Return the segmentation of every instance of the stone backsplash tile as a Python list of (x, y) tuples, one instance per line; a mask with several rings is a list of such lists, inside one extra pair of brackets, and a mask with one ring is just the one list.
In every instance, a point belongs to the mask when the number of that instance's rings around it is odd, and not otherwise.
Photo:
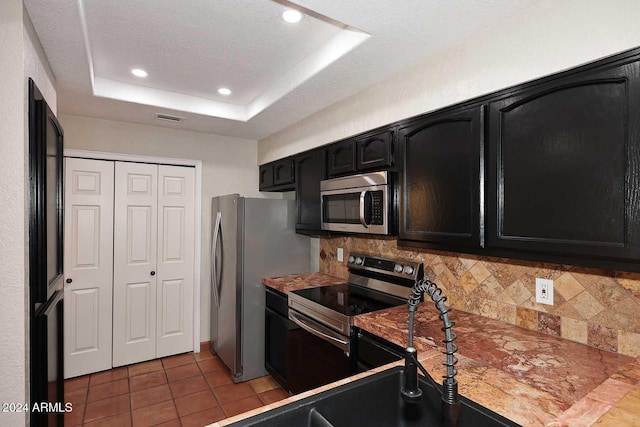
[(618, 352), (618, 335), (616, 330), (600, 324), (588, 323), (588, 339), (587, 344), (594, 347), (613, 352)]
[(560, 316), (554, 315), (547, 313), (539, 313), (538, 318), (538, 331), (554, 336), (561, 336), (561, 321)]
[(618, 330), (618, 352), (625, 354), (638, 354), (640, 347), (640, 333), (631, 332), (622, 330)]
[(534, 310), (522, 307), (516, 307), (516, 325), (528, 329), (533, 330), (537, 330), (538, 326), (538, 312)]
[(587, 322), (576, 320), (572, 318), (568, 317), (561, 317), (561, 337), (567, 339), (578, 342), (583, 344), (587, 344), (588, 340), (588, 333)]
[[(398, 246), (395, 237), (364, 238), (347, 236), (335, 238), (322, 238), (320, 244), (320, 271), (346, 279), (348, 275), (346, 260), (349, 253), (356, 252), (424, 263), (426, 276), (442, 287), (452, 307), (530, 329), (539, 331), (614, 352), (640, 357), (640, 273), (622, 272), (556, 264), (469, 255)], [(554, 306), (535, 303), (535, 278), (548, 278), (554, 280)], [(345, 261), (338, 263), (336, 255), (338, 246), (345, 250)]]

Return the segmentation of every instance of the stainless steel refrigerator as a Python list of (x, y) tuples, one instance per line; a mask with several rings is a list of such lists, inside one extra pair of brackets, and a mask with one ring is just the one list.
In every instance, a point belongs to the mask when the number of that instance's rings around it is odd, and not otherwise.
[(265, 340), (265, 290), (261, 278), (289, 274), (310, 272), (310, 238), (295, 233), (295, 204), (293, 200), (247, 198), (234, 194), (212, 198), (212, 239), (211, 243), (212, 263), (211, 339), (212, 349), (230, 369), (234, 382), (240, 382), (266, 375), (264, 354)]

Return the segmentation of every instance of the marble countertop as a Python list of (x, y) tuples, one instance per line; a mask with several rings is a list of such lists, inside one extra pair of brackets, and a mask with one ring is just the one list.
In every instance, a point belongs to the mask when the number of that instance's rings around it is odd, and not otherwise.
[[(457, 337), (459, 393), (524, 426), (601, 426), (610, 425), (623, 426), (640, 425), (640, 359), (609, 352), (454, 309), (449, 316), (456, 324), (453, 329)], [(414, 337), (414, 346), (419, 350), (419, 359), (435, 379), (445, 374), (441, 326), (442, 324), (432, 303), (425, 302), (420, 305), (416, 314)], [(408, 310), (406, 305), (358, 316), (354, 325), (405, 347), (408, 339)], [(626, 411), (627, 406), (634, 410)]]
[[(463, 395), (524, 426), (562, 427), (567, 426), (640, 426), (640, 359), (609, 352), (454, 309), (449, 315), (456, 324), (452, 330), (458, 335), (458, 373), (459, 391)], [(420, 361), (437, 381), (444, 373), (441, 323), (433, 303), (425, 302), (420, 305), (416, 314), (414, 340)], [(357, 316), (354, 325), (404, 347), (408, 344), (408, 310), (405, 305)], [(345, 283), (344, 279), (321, 273), (264, 278), (264, 284), (285, 294), (291, 290)], [(335, 383), (217, 423), (212, 426), (222, 426), (341, 384), (372, 373), (364, 373)], [(389, 368), (385, 366), (373, 372)]]
[(348, 282), (345, 280), (331, 275), (315, 272), (317, 273), (287, 275), (283, 276), (262, 279), (263, 284), (282, 293), (286, 294), (291, 291), (308, 288), (334, 285)]

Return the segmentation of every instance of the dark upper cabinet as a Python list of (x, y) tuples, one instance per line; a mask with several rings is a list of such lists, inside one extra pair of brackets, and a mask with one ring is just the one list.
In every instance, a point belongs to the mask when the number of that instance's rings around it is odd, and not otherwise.
[(273, 162), (273, 180), (274, 186), (286, 185), (294, 183), (294, 162), (292, 158), (287, 158)]
[[(483, 255), (536, 260), (640, 271), (640, 49), (636, 49), (585, 66), (477, 98), (443, 110), (404, 121), (295, 156), (290, 169), (285, 162), (278, 168), (275, 162), (260, 167), (260, 190), (283, 191), (295, 187), (297, 203), (297, 231), (309, 234), (321, 234), (320, 181), (326, 178), (375, 170), (394, 169), (400, 174), (399, 209), (399, 240), (403, 245), (428, 247)], [(398, 162), (393, 158), (397, 148)], [(294, 181), (285, 183), (291, 175)]]
[(292, 157), (278, 160), (264, 165), (260, 165), (259, 170), (259, 191), (290, 191), (294, 190), (294, 161)]
[(333, 177), (375, 170), (387, 169), (393, 166), (394, 140), (394, 135), (395, 127), (379, 130), (360, 136), (332, 144), (327, 148), (328, 166), (328, 176)]
[(351, 140), (344, 141), (332, 144), (327, 148), (328, 168), (328, 176), (331, 177), (356, 173), (356, 145), (355, 140), (351, 139)]
[(273, 163), (267, 163), (269, 164), (259, 165), (259, 191), (266, 191), (273, 187)]
[(393, 162), (393, 152), (394, 128), (388, 128), (356, 139), (356, 168), (358, 172), (376, 169), (383, 169), (392, 166)]
[(483, 138), (483, 111), (480, 105), (430, 115), (412, 120), (399, 128), (399, 143), (402, 154), (400, 205), (400, 224), (399, 239), (430, 244), (451, 247), (481, 247), (480, 225), (482, 208), (480, 203), (481, 157)]
[(295, 182), (297, 213), (296, 230), (310, 233), (321, 232), (321, 220), (320, 181), (326, 179), (326, 149), (322, 149), (303, 153), (299, 155), (295, 158)]
[(606, 65), (563, 76), (520, 91), (489, 103), (489, 143), (487, 155), (488, 172), (486, 237), (488, 247), (519, 251), (624, 261), (640, 259), (640, 68), (638, 62)]

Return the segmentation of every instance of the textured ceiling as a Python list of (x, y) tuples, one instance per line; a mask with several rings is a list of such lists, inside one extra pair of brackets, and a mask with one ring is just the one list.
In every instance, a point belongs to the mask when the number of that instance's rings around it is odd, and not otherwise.
[[(256, 139), (261, 139), (384, 78), (462, 41), (514, 15), (523, 13), (538, 0), (402, 0), (299, 0), (294, 4), (286, 0), (55, 0), (25, 0), (26, 6), (57, 79), (58, 112)], [(294, 25), (284, 23), (279, 16), (288, 5), (307, 12), (302, 22)], [(186, 117), (184, 122), (174, 124), (155, 120), (155, 112)], [(130, 70), (137, 67), (147, 70), (150, 75), (143, 80), (132, 76)], [(227, 97), (217, 94), (217, 87), (231, 88), (233, 93)]]

